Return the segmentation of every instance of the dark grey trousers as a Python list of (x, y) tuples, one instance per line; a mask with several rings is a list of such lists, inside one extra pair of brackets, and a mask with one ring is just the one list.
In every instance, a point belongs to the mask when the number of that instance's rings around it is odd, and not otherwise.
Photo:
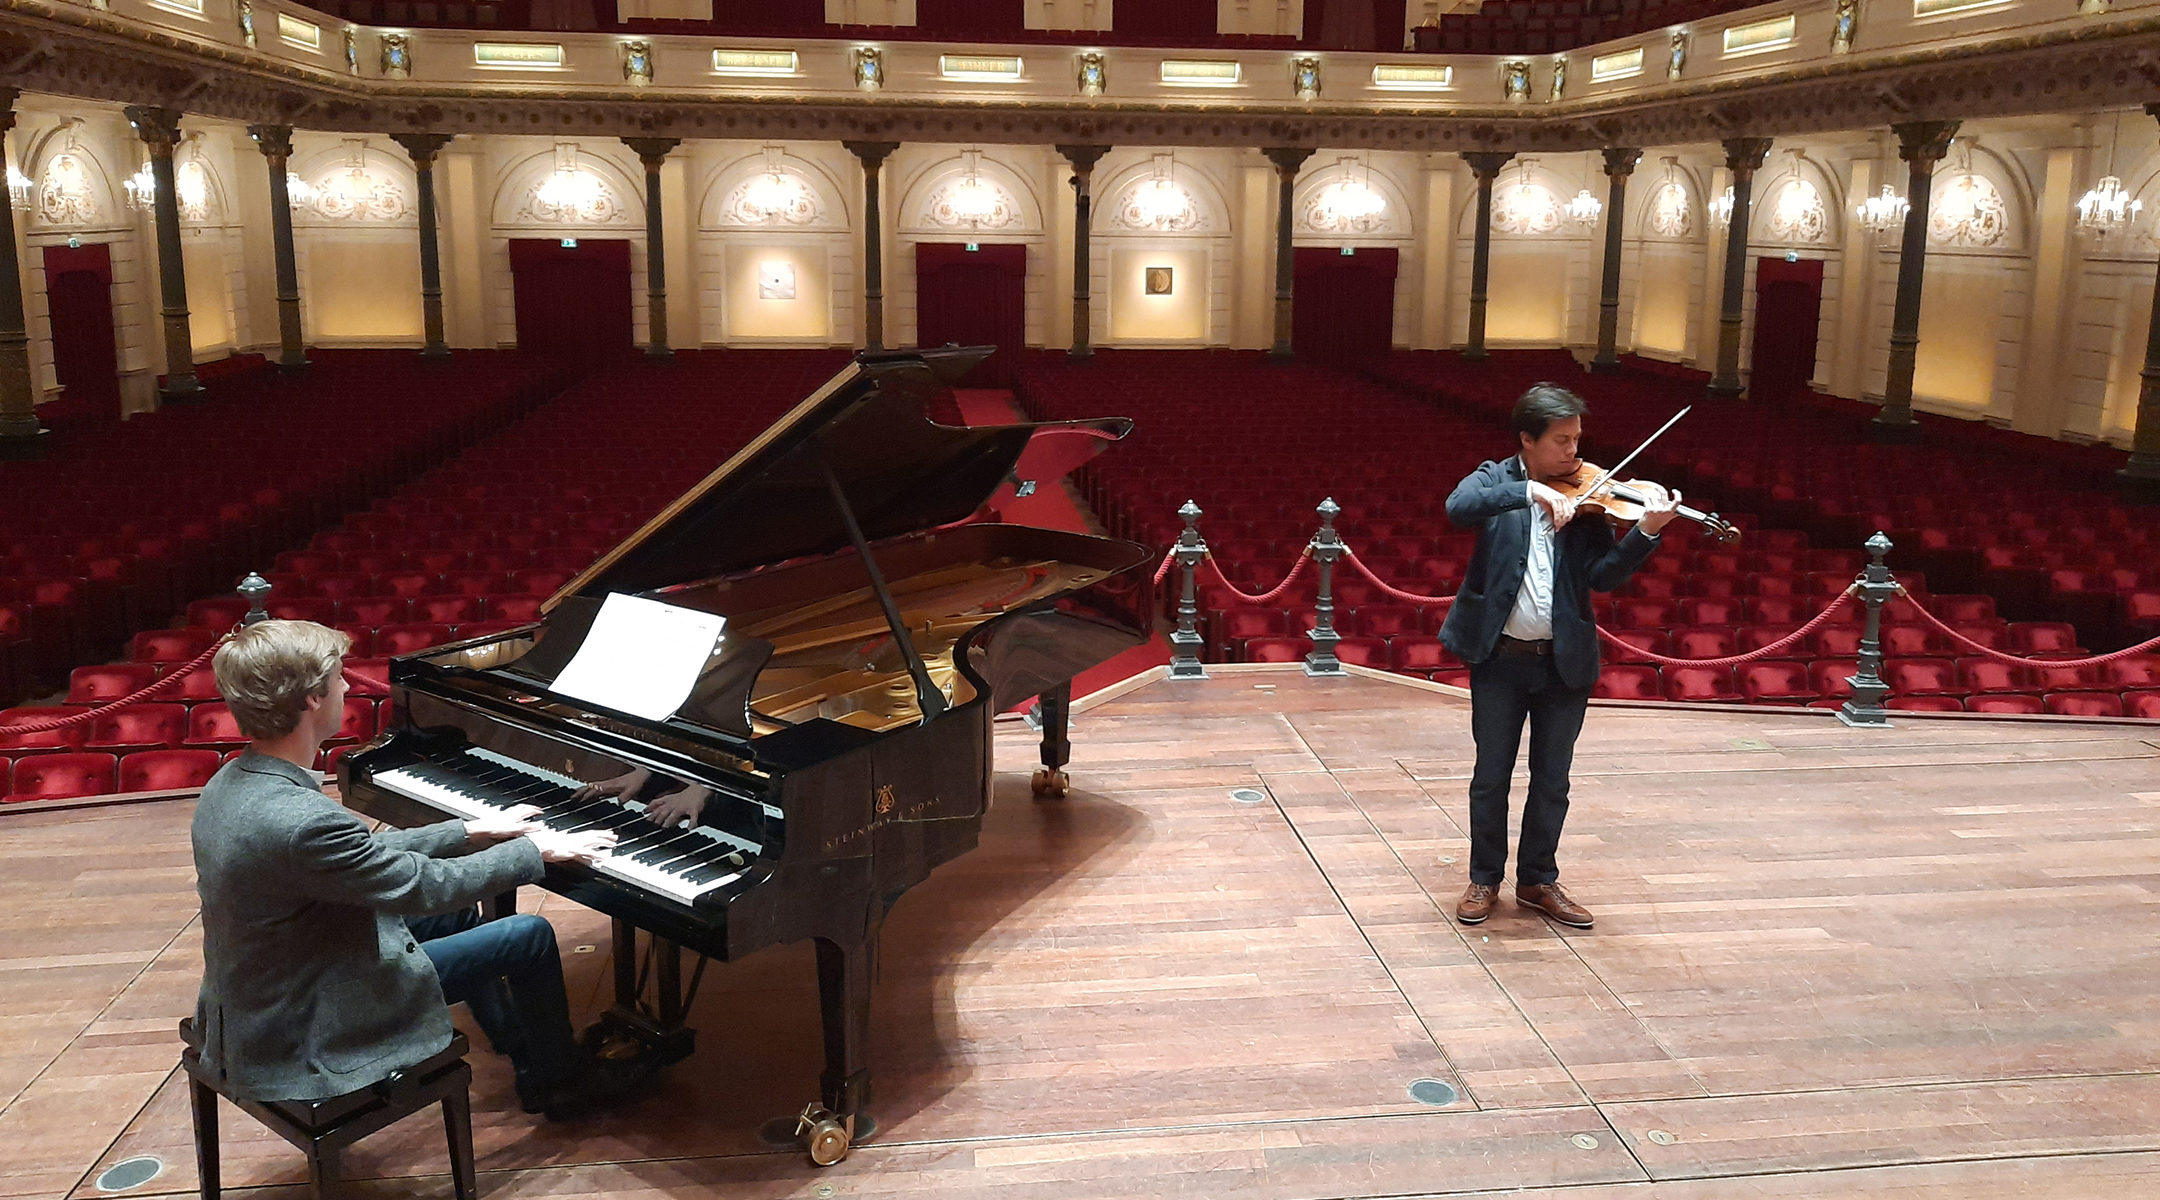
[(1557, 882), (1556, 852), (1569, 804), (1569, 777), (1575, 743), (1584, 720), (1591, 689), (1570, 687), (1559, 678), (1550, 656), (1502, 653), (1471, 669), (1472, 729), (1477, 755), (1469, 790), (1471, 856), (1469, 873), (1471, 882), (1497, 886), (1504, 880), (1507, 854), (1510, 784), (1526, 720), (1530, 729), (1529, 782), (1517, 852), (1517, 887)]

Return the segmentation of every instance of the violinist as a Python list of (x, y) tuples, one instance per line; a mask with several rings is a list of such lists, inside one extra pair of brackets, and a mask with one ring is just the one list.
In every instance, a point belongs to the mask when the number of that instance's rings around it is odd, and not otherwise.
[(1574, 928), (1590, 928), (1594, 917), (1562, 891), (1555, 855), (1568, 807), (1571, 757), (1601, 665), (1590, 592), (1616, 590), (1646, 561), (1675, 512), (1680, 497), (1648, 482), (1629, 485), (1642, 500), (1640, 520), (1620, 539), (1562, 487), (1577, 487), (1585, 468), (1578, 452), (1586, 406), (1579, 395), (1544, 382), (1521, 395), (1512, 414), (1520, 452), (1502, 462), (1485, 462), (1458, 484), (1446, 502), (1451, 522), (1478, 530), (1475, 550), (1440, 634), (1443, 645), (1471, 667), (1472, 730), (1477, 758), (1469, 787), (1470, 841), (1469, 882), (1455, 913), (1462, 924), (1479, 924), (1490, 915), (1505, 875), (1510, 784), (1526, 719), (1530, 728), (1529, 782), (1516, 861), (1516, 903)]

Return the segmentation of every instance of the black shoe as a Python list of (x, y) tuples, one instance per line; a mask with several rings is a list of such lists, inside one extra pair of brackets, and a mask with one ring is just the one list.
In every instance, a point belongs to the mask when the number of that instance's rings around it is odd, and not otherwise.
[(628, 1059), (582, 1058), (576, 1075), (569, 1081), (531, 1089), (519, 1088), (522, 1108), (529, 1113), (542, 1113), (551, 1121), (575, 1120), (606, 1109), (638, 1092), (657, 1072), (659, 1063), (651, 1055)]

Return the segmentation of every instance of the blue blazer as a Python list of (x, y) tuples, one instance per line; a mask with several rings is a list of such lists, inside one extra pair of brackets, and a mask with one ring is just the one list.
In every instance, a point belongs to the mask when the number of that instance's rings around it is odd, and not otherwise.
[[(1439, 636), (1443, 644), (1464, 662), (1475, 665), (1492, 658), (1525, 574), (1533, 514), (1527, 491), (1528, 476), (1518, 455), (1503, 462), (1487, 461), (1460, 482), (1446, 501), (1447, 516), (1457, 526), (1478, 528), (1476, 547)], [(1634, 529), (1617, 542), (1605, 520), (1586, 514), (1559, 530), (1554, 543), (1553, 649), (1556, 669), (1564, 682), (1575, 687), (1593, 687), (1600, 671), (1600, 656), (1589, 592), (1610, 591), (1623, 585), (1655, 548), (1659, 541)]]

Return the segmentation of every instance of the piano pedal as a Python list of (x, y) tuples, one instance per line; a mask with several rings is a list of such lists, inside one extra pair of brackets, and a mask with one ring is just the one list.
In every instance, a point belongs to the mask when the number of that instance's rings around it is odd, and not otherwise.
[(655, 1068), (668, 1066), (691, 1056), (695, 1047), (695, 1030), (686, 1026), (664, 1028), (639, 1014), (630, 1014), (615, 1008), (581, 1033), (579, 1040), (595, 1057), (617, 1062), (641, 1058), (652, 1059)]
[(1069, 776), (1065, 770), (1045, 766), (1037, 769), (1031, 779), (1031, 788), (1034, 796), (1039, 799), (1062, 799), (1066, 797), (1069, 786)]

